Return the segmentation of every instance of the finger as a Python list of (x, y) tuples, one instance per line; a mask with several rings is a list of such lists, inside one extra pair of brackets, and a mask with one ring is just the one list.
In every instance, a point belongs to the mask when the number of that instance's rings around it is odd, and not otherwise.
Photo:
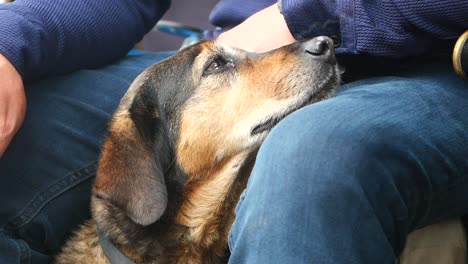
[(13, 137), (11, 136), (12, 137), (8, 137), (1, 139), (0, 140), (0, 158), (2, 157)]
[(239, 38), (238, 34), (235, 34), (238, 32), (232, 32), (233, 28), (232, 30), (221, 34), (217, 39), (217, 41), (223, 44), (231, 47), (240, 49), (244, 50), (248, 52), (255, 52), (255, 48), (249, 45), (247, 41), (239, 42)]
[(5, 57), (0, 54), (0, 157), (3, 155), (6, 149), (23, 122), (26, 110), (26, 100), (23, 82), (21, 76), (15, 68)]

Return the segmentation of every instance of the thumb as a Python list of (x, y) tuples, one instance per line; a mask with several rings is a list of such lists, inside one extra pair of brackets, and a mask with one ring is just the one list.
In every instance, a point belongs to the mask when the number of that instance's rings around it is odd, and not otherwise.
[(21, 76), (15, 68), (4, 56), (0, 54), (0, 157), (3, 155), (9, 144), (20, 127), (24, 120), (26, 109), (26, 99), (24, 89), (24, 85)]

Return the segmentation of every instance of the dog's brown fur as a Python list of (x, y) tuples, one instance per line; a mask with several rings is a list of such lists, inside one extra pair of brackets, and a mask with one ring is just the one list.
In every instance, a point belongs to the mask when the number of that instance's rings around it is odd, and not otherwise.
[[(229, 229), (234, 219), (234, 208), (246, 183), (254, 162), (256, 151), (271, 127), (262, 130), (261, 123), (273, 117), (271, 126), (287, 114), (304, 105), (332, 96), (339, 82), (335, 59), (332, 50), (325, 55), (315, 56), (305, 53), (308, 43), (297, 43), (263, 55), (256, 55), (221, 46), (215, 42), (206, 42), (187, 49), (175, 56), (148, 69), (135, 80), (115, 113), (102, 149), (97, 178), (93, 189), (92, 206), (93, 219), (86, 223), (66, 245), (56, 259), (56, 263), (109, 263), (98, 241), (97, 231), (98, 227), (114, 245), (136, 263), (220, 263), (225, 255)], [(220, 55), (224, 64), (221, 72), (214, 66)]]

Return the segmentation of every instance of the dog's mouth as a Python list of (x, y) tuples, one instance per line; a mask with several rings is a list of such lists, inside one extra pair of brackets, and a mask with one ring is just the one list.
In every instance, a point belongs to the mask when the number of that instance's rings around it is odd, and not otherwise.
[(251, 134), (252, 136), (255, 135), (268, 131), (270, 131), (276, 124), (290, 113), (290, 112), (277, 116), (274, 116), (269, 118), (265, 121), (257, 125), (252, 129)]
[(297, 110), (305, 106), (324, 99), (332, 93), (332, 91), (338, 86), (332, 83), (337, 80), (331, 75), (324, 83), (313, 92), (304, 100), (299, 100), (294, 104), (288, 107), (284, 110), (266, 119), (255, 126), (253, 128), (251, 131), (251, 137), (265, 132), (268, 132), (284, 118), (288, 115)]

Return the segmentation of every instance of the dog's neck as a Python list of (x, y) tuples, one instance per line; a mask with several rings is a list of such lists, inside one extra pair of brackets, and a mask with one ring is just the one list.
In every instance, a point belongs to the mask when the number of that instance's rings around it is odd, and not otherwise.
[[(169, 196), (168, 206), (162, 218), (152, 225), (142, 226), (135, 223), (125, 216), (126, 226), (125, 230), (118, 228), (117, 219), (109, 219), (111, 215), (115, 216), (118, 210), (108, 215), (106, 221), (100, 221), (96, 219), (99, 228), (103, 230), (114, 244), (126, 255), (136, 263), (191, 263), (195, 260), (199, 260), (199, 263), (218, 263), (226, 252), (228, 233), (234, 219), (234, 210), (241, 192), (245, 188), (247, 180), (254, 163), (255, 153), (243, 153), (225, 161), (212, 169), (204, 175), (183, 175), (180, 169), (176, 166), (166, 173), (166, 180)], [(111, 223), (104, 227), (99, 224), (104, 222)], [(99, 202), (92, 202), (99, 205)]]
[[(230, 159), (212, 170), (205, 175), (201, 175), (197, 177), (189, 177), (184, 189), (184, 200), (177, 216), (177, 222), (189, 228), (191, 239), (198, 243), (211, 244), (214, 237), (206, 232), (214, 232), (220, 230), (210, 230), (210, 226), (215, 219), (227, 218), (226, 214), (232, 215), (232, 204), (236, 198), (234, 194), (238, 194), (245, 184), (241, 176), (247, 170), (246, 166), (251, 166), (245, 162), (248, 162), (248, 153), (244, 153)], [(224, 223), (228, 225), (231, 223)]]
[(204, 175), (188, 175), (187, 180), (183, 192), (183, 201), (177, 213), (176, 222), (176, 226), (182, 227), (183, 233), (175, 244), (177, 244), (169, 255), (176, 255), (175, 259), (184, 263), (189, 263), (195, 259), (200, 260), (200, 263), (205, 263), (218, 262), (223, 255), (225, 255), (226, 251), (228, 233), (234, 219), (234, 210), (241, 192), (245, 188), (247, 180), (253, 165), (255, 155), (249, 152), (245, 152), (235, 156), (215, 166)]

